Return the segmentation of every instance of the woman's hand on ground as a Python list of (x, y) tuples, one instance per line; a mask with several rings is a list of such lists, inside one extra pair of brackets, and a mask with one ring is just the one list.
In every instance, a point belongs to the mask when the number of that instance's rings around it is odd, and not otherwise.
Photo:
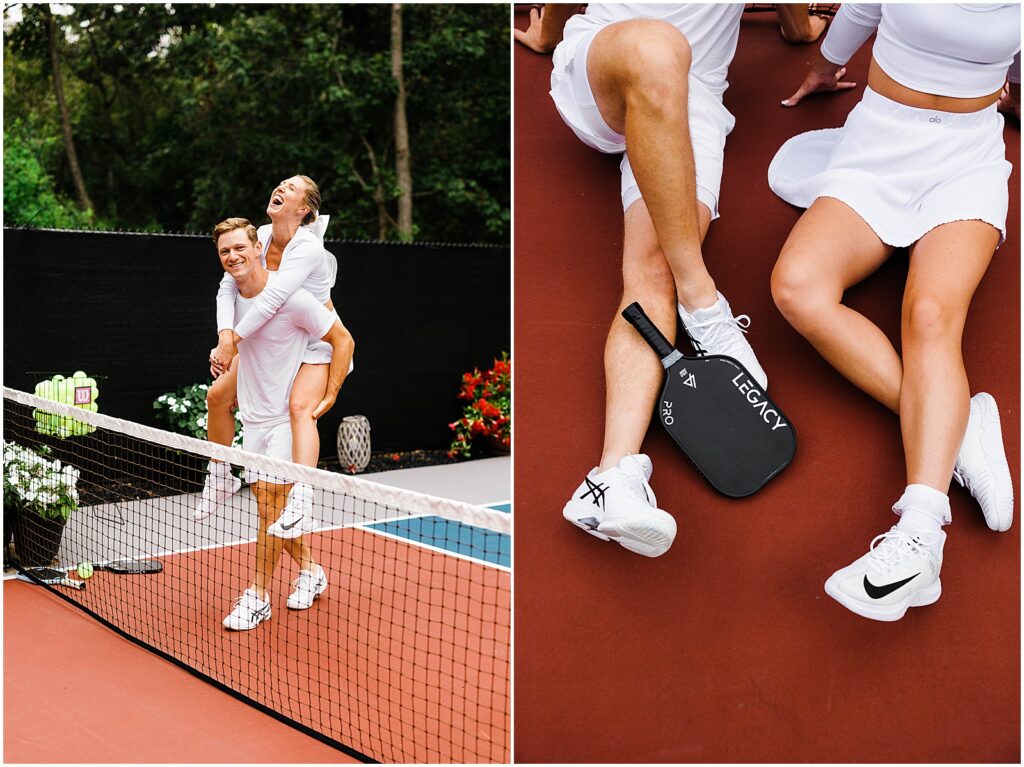
[(846, 72), (846, 67), (837, 67), (833, 65), (822, 67), (813, 64), (803, 82), (794, 94), (780, 103), (785, 107), (794, 107), (805, 97), (814, 93), (846, 90), (856, 87), (856, 83), (841, 80)]

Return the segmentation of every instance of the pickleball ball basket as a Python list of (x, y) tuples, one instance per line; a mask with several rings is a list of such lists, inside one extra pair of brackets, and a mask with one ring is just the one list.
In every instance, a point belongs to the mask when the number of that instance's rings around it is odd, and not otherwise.
[(337, 437), (337, 452), (340, 464), (342, 470), (351, 473), (363, 471), (369, 464), (371, 455), (370, 424), (367, 418), (361, 415), (345, 416), (338, 428)]
[[(84, 371), (76, 371), (69, 377), (58, 374), (40, 382), (35, 386), (34, 393), (40, 397), (76, 407), (92, 412), (98, 412), (96, 401), (99, 395), (96, 377), (87, 375)], [(55, 435), (63, 439), (72, 436), (80, 436), (94, 432), (96, 427), (70, 417), (64, 417), (35, 410), (34, 415), (37, 433)]]

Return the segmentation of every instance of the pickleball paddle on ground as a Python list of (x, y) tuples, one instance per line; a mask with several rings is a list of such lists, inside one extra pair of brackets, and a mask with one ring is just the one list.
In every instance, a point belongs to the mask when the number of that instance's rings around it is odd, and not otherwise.
[(743, 497), (755, 493), (789, 464), (795, 454), (796, 437), (789, 420), (738, 360), (722, 355), (687, 357), (673, 347), (647, 316), (640, 305), (634, 302), (623, 310), (622, 315), (641, 335), (659, 357), (666, 371), (666, 382), (657, 409), (664, 428), (715, 489), (729, 497)]

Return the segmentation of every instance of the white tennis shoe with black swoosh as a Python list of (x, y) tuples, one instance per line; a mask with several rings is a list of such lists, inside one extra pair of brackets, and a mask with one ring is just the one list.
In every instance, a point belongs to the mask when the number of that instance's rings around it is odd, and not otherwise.
[(936, 602), (941, 594), (941, 583), (939, 577), (946, 534), (941, 531), (901, 531), (894, 526), (890, 531), (875, 537), (870, 544), (869, 552), (848, 566), (834, 573), (825, 583), (826, 593), (852, 612), (867, 618), (880, 621), (896, 621), (903, 617), (909, 607), (924, 606)]
[(627, 455), (615, 466), (601, 473), (594, 467), (562, 510), (565, 519), (601, 540), (613, 540), (628, 550), (649, 557), (655, 557), (665, 553), (672, 544), (677, 531), (675, 519), (666, 512), (657, 508), (655, 495), (648, 482), (653, 470), (652, 463), (646, 455)]
[(315, 521), (313, 517), (313, 492), (311, 486), (301, 483), (295, 483), (290, 491), (286, 507), (277, 520), (268, 527), (267, 533), (272, 536), (284, 539), (291, 539), (299, 537), (307, 532), (312, 532), (315, 527)]

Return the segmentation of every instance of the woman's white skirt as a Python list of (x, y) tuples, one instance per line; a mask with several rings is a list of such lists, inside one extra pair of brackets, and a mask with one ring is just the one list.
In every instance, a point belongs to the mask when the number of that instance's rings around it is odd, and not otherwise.
[(884, 243), (897, 247), (909, 246), (936, 226), (958, 220), (981, 220), (998, 229), (1003, 241), (1008, 204), (1008, 180), (1011, 171), (1002, 136), (1004, 121), (994, 105), (970, 114), (931, 111), (902, 105), (866, 88), (863, 99), (852, 109), (843, 128), (811, 131), (791, 138), (779, 149), (768, 170), (769, 186), (778, 196), (797, 207), (807, 208), (819, 197), (832, 197), (845, 203), (860, 215)]

